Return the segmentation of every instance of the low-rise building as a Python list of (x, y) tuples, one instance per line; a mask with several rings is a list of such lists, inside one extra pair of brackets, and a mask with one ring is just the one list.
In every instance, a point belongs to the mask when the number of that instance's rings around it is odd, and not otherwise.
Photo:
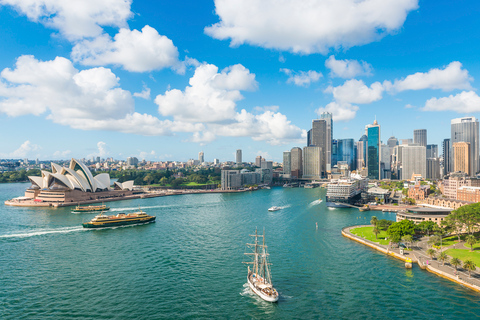
[(397, 212), (396, 217), (397, 222), (407, 219), (417, 224), (426, 221), (432, 221), (436, 223), (440, 226), (445, 217), (451, 213), (452, 209), (443, 208), (437, 207), (415, 207), (403, 211)]
[(480, 187), (465, 186), (461, 186), (457, 191), (457, 200), (473, 202), (480, 202)]
[(410, 186), (408, 190), (408, 197), (417, 200), (424, 200), (428, 195), (430, 191), (430, 187), (427, 185), (421, 185), (418, 183), (413, 186)]

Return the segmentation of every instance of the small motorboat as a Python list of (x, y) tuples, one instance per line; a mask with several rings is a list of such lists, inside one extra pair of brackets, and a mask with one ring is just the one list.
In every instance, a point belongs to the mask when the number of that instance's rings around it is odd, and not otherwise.
[(273, 206), (269, 208), (268, 211), (277, 211), (281, 209), (282, 208), (277, 206)]

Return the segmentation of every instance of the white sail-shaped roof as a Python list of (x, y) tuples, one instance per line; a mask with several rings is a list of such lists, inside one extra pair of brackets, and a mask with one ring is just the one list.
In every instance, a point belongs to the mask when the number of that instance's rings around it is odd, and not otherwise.
[(122, 182), (124, 183), (119, 182), (115, 182), (115, 186), (116, 185), (122, 190), (133, 190), (134, 180), (129, 180), (131, 181)]
[(52, 162), (51, 165), (52, 169), (52, 173), (62, 173), (62, 169), (64, 168), (59, 165)]
[(75, 170), (79, 175), (83, 175), (87, 182), (90, 186), (90, 191), (95, 192), (97, 188), (93, 176), (87, 166), (77, 160), (72, 158), (71, 160), (70, 167), (68, 168)]
[(34, 176), (28, 176), (29, 179), (32, 183), (33, 184), (39, 187), (39, 188), (43, 188), (43, 181), (44, 181), (42, 177)]
[(109, 174), (105, 173), (103, 173), (94, 177), (94, 179), (98, 189), (104, 190), (109, 188), (110, 186), (110, 178)]
[(73, 189), (73, 186), (69, 179), (64, 175), (62, 175), (59, 173), (52, 173), (51, 176), (55, 179), (59, 181), (64, 185), (70, 189)]
[(67, 174), (71, 176), (76, 180), (78, 186), (80, 186), (81, 190), (85, 192), (88, 191), (92, 191), (92, 190), (89, 183), (88, 182), (83, 176), (84, 175), (81, 176), (75, 171), (74, 170), (69, 168), (65, 168), (65, 171), (69, 173)]

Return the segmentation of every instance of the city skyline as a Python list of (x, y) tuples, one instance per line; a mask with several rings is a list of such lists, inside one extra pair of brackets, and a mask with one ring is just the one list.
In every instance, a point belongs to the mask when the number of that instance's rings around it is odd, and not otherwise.
[[(427, 143), (442, 146), (443, 140), (450, 138), (450, 120), (469, 116), (479, 118), (480, 98), (476, 92), (480, 68), (476, 53), (480, 47), (478, 34), (480, 5), (473, 2), (426, 1), (380, 2), (373, 0), (330, 3), (323, 1), (311, 2), (311, 7), (300, 8), (294, 1), (285, 1), (280, 5), (262, 1), (230, 1), (155, 3), (144, 1), (112, 1), (107, 5), (85, 1), (78, 9), (59, 1), (33, 0), (30, 7), (18, 0), (9, 0), (0, 3), (1, 32), (0, 77), (0, 136), (0, 158), (33, 159), (47, 160), (96, 157), (122, 159), (129, 157), (157, 161), (196, 159), (199, 152), (204, 152), (206, 161), (236, 161), (236, 150), (241, 148), (243, 161), (252, 163), (257, 156), (282, 163), (284, 151), (304, 147), (312, 121), (325, 112), (333, 113), (332, 135), (334, 139), (353, 139), (356, 143), (363, 134), (365, 126), (376, 119), (381, 126), (381, 141), (384, 145), (392, 135), (399, 139), (414, 139), (414, 130), (426, 129)], [(345, 19), (328, 20), (339, 11)], [(366, 15), (373, 17), (367, 24)]]

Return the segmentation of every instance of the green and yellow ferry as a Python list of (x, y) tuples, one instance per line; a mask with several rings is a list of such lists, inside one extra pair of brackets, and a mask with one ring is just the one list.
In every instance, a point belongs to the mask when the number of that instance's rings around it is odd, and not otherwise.
[(89, 222), (82, 224), (84, 228), (100, 228), (120, 226), (124, 225), (141, 224), (152, 222), (154, 222), (156, 218), (155, 216), (151, 216), (140, 210), (140, 211), (128, 214), (120, 213), (116, 215), (112, 215), (108, 216), (103, 214), (103, 212), (96, 216)]
[(85, 206), (80, 206), (78, 205), (71, 211), (75, 213), (91, 212), (102, 211), (106, 211), (110, 209), (110, 207), (105, 206), (107, 205), (101, 204), (103, 205), (91, 206), (93, 205)]

